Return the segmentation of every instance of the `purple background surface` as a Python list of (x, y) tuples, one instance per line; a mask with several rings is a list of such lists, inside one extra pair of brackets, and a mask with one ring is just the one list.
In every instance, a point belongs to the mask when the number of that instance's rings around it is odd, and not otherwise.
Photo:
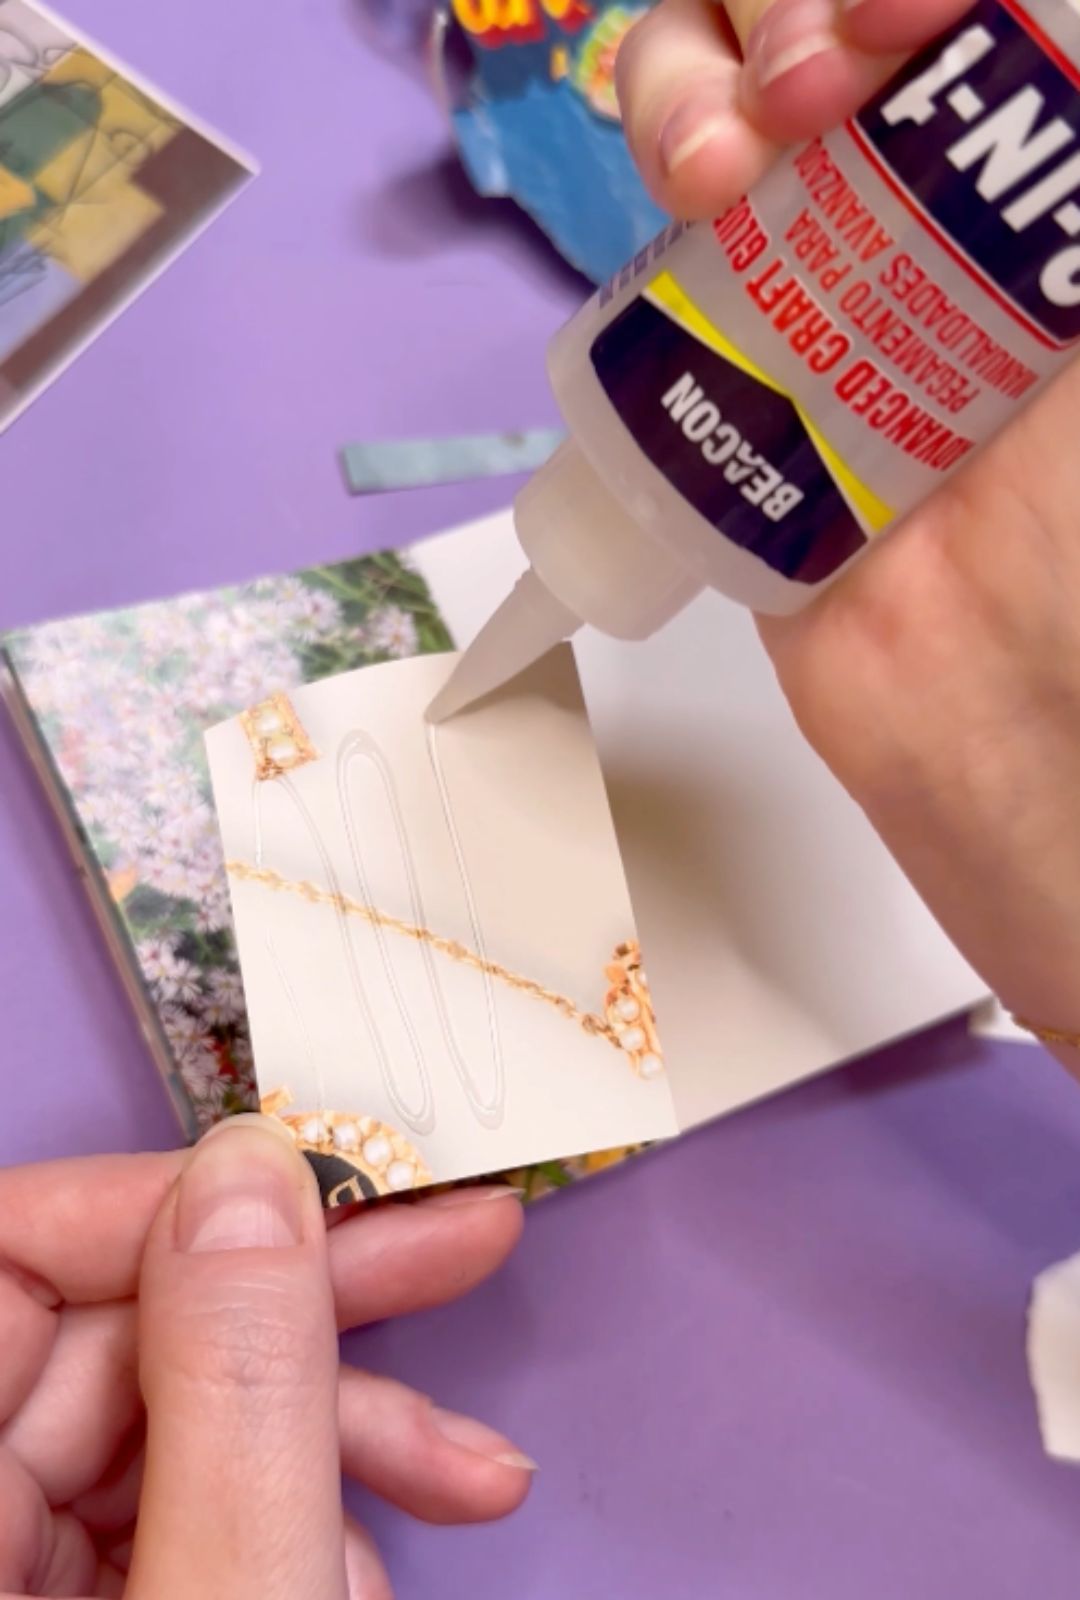
[[(364, 1508), (386, 1550), (401, 1600), (669, 1596), (676, 1600), (957, 1600), (1073, 1600), (1080, 1584), (1080, 1477), (1042, 1458), (1023, 1357), (1024, 1310), (1032, 1274), (1080, 1246), (1080, 1094), (1036, 1051), (974, 1044), (958, 1026), (891, 1050), (540, 1207), (510, 1268), (466, 1304), (355, 1337), (349, 1352), (503, 1428), (543, 1466), (526, 1510), (499, 1529), (420, 1530), (379, 1506)], [(502, 504), (505, 482), (354, 502), (342, 492), (333, 451), (347, 440), (554, 423), (542, 362), (544, 343), (582, 290), (506, 207), (473, 201), (448, 161), (446, 134), (416, 75), (377, 55), (348, 0), (147, 5), (134, 0), (69, 0), (72, 17), (259, 157), (264, 175), (205, 236), (0, 442), (3, 493), (0, 627), (207, 586), (413, 538)], [(3, 718), (0, 722), (0, 885), (4, 1161), (171, 1144), (173, 1121), (56, 835)]]

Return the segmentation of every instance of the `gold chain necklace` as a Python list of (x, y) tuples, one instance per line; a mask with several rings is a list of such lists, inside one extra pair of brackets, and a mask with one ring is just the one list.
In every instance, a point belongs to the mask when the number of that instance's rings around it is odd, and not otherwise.
[(651, 1079), (664, 1069), (649, 987), (636, 940), (618, 945), (604, 970), (609, 986), (604, 999), (603, 1015), (583, 1010), (570, 998), (495, 961), (480, 956), (460, 942), (373, 908), (343, 893), (336, 893), (308, 880), (289, 879), (274, 869), (230, 859), (225, 868), (232, 879), (258, 884), (274, 892), (291, 894), (310, 904), (335, 906), (340, 912), (428, 946), (446, 958), (483, 973), (554, 1008), (567, 1019), (578, 1024), (587, 1034), (603, 1039), (626, 1055), (638, 1076)]

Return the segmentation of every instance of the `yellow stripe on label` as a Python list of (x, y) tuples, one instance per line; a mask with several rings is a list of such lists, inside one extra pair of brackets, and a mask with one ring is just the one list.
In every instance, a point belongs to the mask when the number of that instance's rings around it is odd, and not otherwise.
[(880, 532), (895, 516), (895, 511), (875, 494), (846, 464), (793, 396), (758, 367), (715, 326), (705, 316), (670, 273), (664, 272), (653, 278), (645, 297), (667, 312), (698, 340), (761, 384), (787, 399), (793, 407), (829, 472), (848, 500), (873, 532)]

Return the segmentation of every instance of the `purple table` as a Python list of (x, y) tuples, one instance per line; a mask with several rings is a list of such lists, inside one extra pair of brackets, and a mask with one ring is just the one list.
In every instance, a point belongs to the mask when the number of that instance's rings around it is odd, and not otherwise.
[[(528, 1508), (498, 1530), (421, 1531), (380, 1507), (366, 1507), (405, 1600), (555, 1599), (912, 1600), (1073, 1600), (1080, 1583), (1080, 1480), (1041, 1457), (1023, 1360), (1023, 1316), (1031, 1275), (1080, 1245), (1080, 1095), (1036, 1052), (972, 1044), (958, 1027), (902, 1047), (737, 1118), (536, 1210), (513, 1265), (469, 1303), (358, 1337), (350, 1352), (502, 1427), (544, 1466)], [(297, 8), (244, 0), (148, 6), (135, 0), (70, 0), (74, 17), (261, 158), (265, 176), (0, 443), (4, 504), (0, 626), (173, 593), (412, 538), (499, 505), (509, 490), (499, 483), (356, 503), (342, 494), (333, 451), (345, 439), (552, 423), (541, 350), (581, 290), (505, 208), (473, 202), (447, 162), (446, 133), (420, 85), (371, 53), (349, 0)], [(0, 1159), (170, 1144), (173, 1122), (49, 820), (2, 721), (0, 728), (0, 900), (6, 925), (1, 981), (6, 1069)]]

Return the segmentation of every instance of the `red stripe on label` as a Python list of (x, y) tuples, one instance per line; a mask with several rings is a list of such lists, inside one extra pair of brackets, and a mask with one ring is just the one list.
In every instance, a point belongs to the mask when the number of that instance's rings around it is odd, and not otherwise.
[(861, 152), (885, 183), (946, 253), (973, 279), (996, 304), (1043, 346), (1054, 351), (1063, 351), (1069, 348), (1069, 343), (1056, 341), (1028, 317), (940, 227), (884, 161), (853, 119), (845, 123), (845, 128)]
[(1018, 22), (1074, 86), (1080, 88), (1080, 69), (1070, 61), (1060, 48), (1040, 27), (1023, 7), (1015, 0), (998, 0), (999, 5)]

